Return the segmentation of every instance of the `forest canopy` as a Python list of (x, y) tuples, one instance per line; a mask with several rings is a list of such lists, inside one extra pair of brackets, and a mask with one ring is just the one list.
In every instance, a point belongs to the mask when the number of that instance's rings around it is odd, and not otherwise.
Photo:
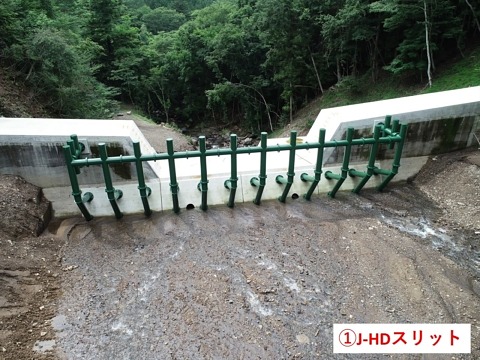
[(0, 7), (0, 49), (2, 65), (13, 68), (55, 115), (63, 117), (100, 118), (111, 115), (115, 99), (133, 103), (159, 121), (174, 122), (186, 126), (205, 121), (235, 122), (254, 130), (269, 130), (291, 119), (293, 112), (331, 87), (350, 83), (356, 76), (368, 74), (374, 82), (384, 71), (426, 85), (435, 81), (435, 68), (441, 63), (461, 54), (471, 44), (478, 42), (480, 31), (480, 3), (476, 0), (211, 0), (1, 0)]

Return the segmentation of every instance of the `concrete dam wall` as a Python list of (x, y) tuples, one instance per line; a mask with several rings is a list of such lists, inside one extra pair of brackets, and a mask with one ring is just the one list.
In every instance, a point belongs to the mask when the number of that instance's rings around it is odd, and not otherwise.
[[(409, 125), (399, 172), (392, 181), (402, 181), (416, 174), (430, 155), (459, 149), (474, 145), (476, 141), (474, 134), (480, 130), (480, 87), (463, 89), (321, 110), (308, 136), (302, 137), (301, 142), (318, 142), (320, 129), (326, 129), (326, 140), (338, 141), (346, 138), (347, 129), (353, 127), (355, 131), (355, 138), (371, 137), (374, 125), (384, 121), (386, 115), (391, 115), (401, 123)], [(98, 157), (98, 143), (107, 143), (109, 156), (127, 156), (133, 154), (132, 140), (140, 141), (142, 155), (156, 153), (132, 121), (45, 119), (0, 118), (0, 173), (20, 175), (33, 184), (43, 187), (46, 197), (51, 200), (56, 216), (70, 216), (80, 213), (73, 200), (63, 152), (63, 147), (71, 134), (77, 134), (81, 143), (85, 146), (83, 157)], [(166, 161), (150, 161), (143, 165), (147, 185), (152, 191), (149, 200), (153, 211), (171, 210), (173, 206), (170, 190), (169, 168)], [(124, 195), (117, 203), (125, 214), (142, 212), (142, 202), (138, 194), (136, 173), (134, 163), (110, 164), (114, 187), (122, 190)], [(201, 192), (196, 188), (200, 178), (199, 158), (187, 158), (175, 160), (180, 191), (178, 195), (180, 207), (197, 206), (201, 200)], [(99, 166), (83, 167), (78, 178), (82, 191), (92, 193), (95, 199), (86, 205), (94, 216), (112, 215), (112, 210), (106, 195), (102, 172)], [(227, 203), (229, 194), (223, 183), (230, 177), (230, 159), (226, 156), (207, 157), (208, 179), (208, 201), (210, 205)], [(237, 202), (253, 201), (257, 189), (250, 184), (251, 177), (259, 176), (260, 153), (238, 155), (238, 177)], [(275, 176), (287, 173), (289, 161), (288, 151), (268, 153), (266, 184), (263, 199), (276, 199), (282, 191), (283, 185), (276, 183)], [(307, 192), (309, 184), (299, 180), (302, 173), (313, 174), (318, 152), (313, 149), (295, 151), (295, 177), (290, 194), (301, 195)], [(323, 162), (325, 171), (339, 172), (345, 148), (325, 148)], [(366, 167), (371, 145), (352, 146), (351, 165), (359, 169)], [(381, 168), (391, 168), (393, 152), (388, 145), (380, 145), (375, 165)], [(325, 194), (332, 189), (332, 181), (322, 178), (313, 195)], [(341, 190), (351, 190), (357, 185), (358, 179), (348, 177)], [(373, 177), (365, 187), (376, 187), (382, 182), (382, 175)], [(268, 145), (286, 145), (290, 139), (268, 139)]]

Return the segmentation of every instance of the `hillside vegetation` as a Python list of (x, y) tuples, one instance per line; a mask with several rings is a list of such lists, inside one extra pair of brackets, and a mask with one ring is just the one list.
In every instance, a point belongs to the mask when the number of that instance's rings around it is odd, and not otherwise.
[[(338, 1), (309, 0), (3, 0), (0, 4), (0, 59), (13, 83), (26, 83), (31, 102), (41, 103), (50, 114), (61, 117), (100, 118), (112, 116), (118, 100), (132, 104), (160, 122), (174, 122), (183, 128), (209, 123), (220, 127), (235, 124), (254, 132), (262, 130), (272, 131), (292, 122), (295, 113), (323, 94), (321, 107), (402, 95), (425, 88), (430, 91), (451, 86), (448, 81), (442, 85), (439, 75), (443, 66), (464, 55), (467, 60), (473, 45), (480, 39), (480, 3), (472, 0), (345, 0)], [(466, 86), (466, 80), (457, 75), (454, 87)]]

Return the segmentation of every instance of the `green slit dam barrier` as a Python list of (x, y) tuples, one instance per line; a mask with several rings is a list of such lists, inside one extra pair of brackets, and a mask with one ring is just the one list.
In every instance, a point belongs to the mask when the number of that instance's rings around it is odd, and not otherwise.
[[(150, 216), (152, 212), (148, 199), (153, 190), (146, 186), (143, 163), (151, 161), (165, 161), (169, 170), (169, 184), (174, 213), (180, 212), (176, 163), (176, 159), (199, 158), (200, 180), (196, 188), (201, 192), (201, 210), (208, 210), (207, 198), (209, 181), (207, 165), (207, 157), (215, 156), (222, 157), (230, 157), (230, 178), (224, 180), (224, 188), (229, 191), (228, 206), (234, 208), (239, 178), (237, 160), (237, 155), (260, 153), (259, 175), (250, 179), (250, 185), (256, 188), (255, 204), (260, 205), (267, 180), (267, 152), (288, 152), (288, 169), (286, 174), (278, 174), (275, 178), (275, 182), (284, 186), (282, 193), (278, 196), (278, 201), (285, 202), (295, 179), (295, 167), (296, 151), (301, 150), (317, 149), (317, 154), (313, 176), (303, 173), (299, 176), (302, 182), (309, 184), (308, 190), (304, 195), (305, 200), (310, 200), (321, 179), (323, 163), (324, 150), (328, 148), (344, 148), (341, 170), (338, 174), (327, 170), (324, 174), (325, 178), (335, 183), (328, 195), (333, 198), (348, 177), (356, 177), (360, 179), (352, 191), (358, 194), (371, 178), (376, 175), (383, 175), (383, 180), (377, 188), (381, 192), (398, 173), (408, 125), (400, 125), (398, 120), (392, 121), (391, 116), (387, 116), (384, 122), (375, 125), (372, 138), (354, 138), (354, 129), (348, 127), (345, 140), (325, 141), (325, 129), (320, 129), (318, 142), (309, 142), (297, 141), (297, 131), (291, 131), (289, 144), (267, 146), (267, 133), (263, 132), (258, 146), (238, 148), (236, 134), (230, 135), (230, 148), (213, 149), (207, 150), (205, 136), (199, 137), (199, 149), (195, 151), (174, 152), (173, 139), (166, 139), (167, 153), (141, 154), (139, 142), (133, 141), (134, 155), (116, 156), (108, 156), (108, 150), (105, 143), (98, 143), (99, 158), (82, 158), (83, 146), (76, 135), (72, 135), (63, 148), (74, 200), (86, 221), (93, 218), (85, 204), (95, 201), (92, 193), (88, 192), (83, 194), (79, 185), (78, 177), (83, 167), (98, 166), (102, 168), (106, 194), (116, 218), (120, 219), (123, 215), (117, 201), (123, 197), (122, 190), (114, 188), (109, 165), (124, 163), (134, 163), (137, 177), (139, 194), (145, 215)], [(355, 146), (370, 146), (367, 167), (363, 171), (349, 167), (352, 148)], [(380, 144), (385, 144), (390, 149), (394, 149), (393, 161), (391, 169), (382, 169), (375, 166)]]

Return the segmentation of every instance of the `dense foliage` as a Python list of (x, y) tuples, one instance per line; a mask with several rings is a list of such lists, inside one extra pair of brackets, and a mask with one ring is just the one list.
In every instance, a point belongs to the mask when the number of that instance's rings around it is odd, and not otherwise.
[(430, 84), (435, 81), (435, 67), (460, 53), (470, 44), (478, 40), (480, 32), (480, 2), (476, 0), (189, 0), (1, 0), (0, 8), (0, 50), (4, 63), (17, 69), (39, 97), (48, 101), (51, 109), (60, 116), (77, 117), (102, 117), (110, 113), (113, 96), (134, 103), (161, 121), (174, 121), (187, 125), (207, 120), (237, 122), (254, 129), (272, 130), (275, 126), (290, 119), (295, 110), (333, 85), (354, 83), (355, 76), (368, 73), (374, 82), (383, 70), (409, 77), (419, 83)]

